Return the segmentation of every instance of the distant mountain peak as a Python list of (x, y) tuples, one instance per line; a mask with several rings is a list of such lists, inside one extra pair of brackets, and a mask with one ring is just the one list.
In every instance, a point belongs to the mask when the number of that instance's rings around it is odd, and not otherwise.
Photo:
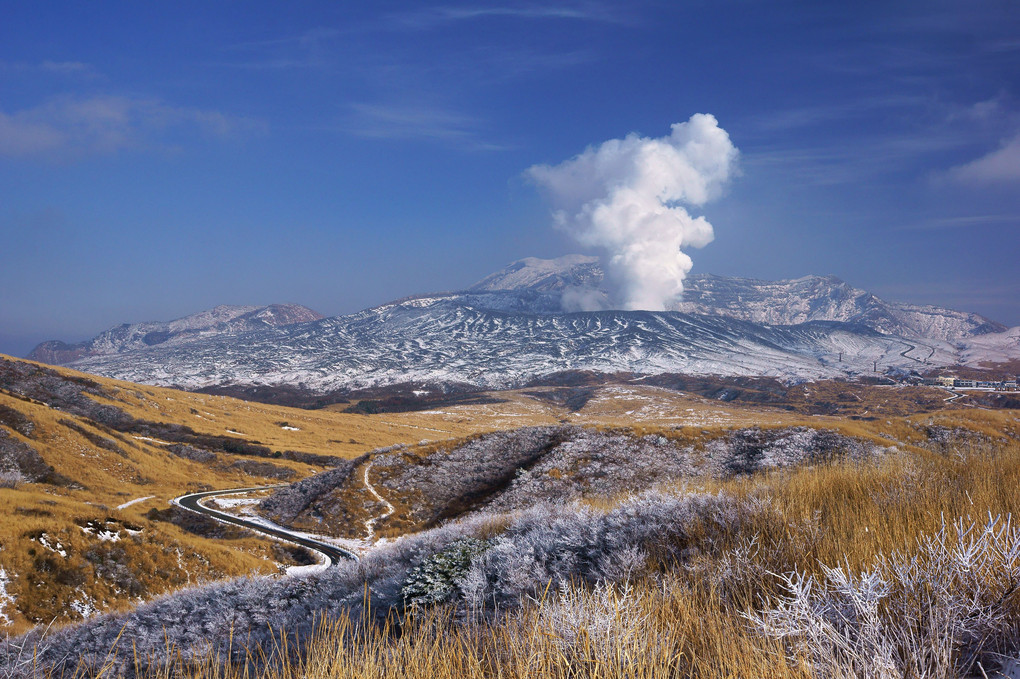
[(540, 292), (554, 292), (561, 291), (569, 287), (598, 287), (603, 279), (603, 271), (598, 257), (578, 254), (573, 254), (551, 259), (545, 259), (530, 257), (515, 261), (471, 286), (468, 290), (475, 292), (485, 291), (528, 290)]

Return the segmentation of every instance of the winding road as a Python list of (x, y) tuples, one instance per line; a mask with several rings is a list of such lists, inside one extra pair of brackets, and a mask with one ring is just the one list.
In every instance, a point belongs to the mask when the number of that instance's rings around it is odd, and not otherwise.
[(917, 346), (908, 343), (901, 340), (900, 343), (908, 347), (904, 351), (900, 352), (900, 356), (913, 360), (919, 363), (925, 363), (926, 361), (912, 356), (908, 356), (909, 353), (917, 349)]
[(282, 486), (264, 486), (258, 487), (208, 491), (184, 495), (174, 499), (171, 503), (184, 509), (208, 516), (218, 521), (235, 525), (287, 542), (299, 545), (324, 555), (330, 568), (343, 561), (350, 560), (358, 561), (358, 557), (354, 553), (336, 546), (309, 538), (303, 535), (289, 531), (281, 527), (273, 527), (264, 525), (224, 512), (206, 507), (201, 504), (202, 500), (222, 495), (237, 494), (277, 488)]

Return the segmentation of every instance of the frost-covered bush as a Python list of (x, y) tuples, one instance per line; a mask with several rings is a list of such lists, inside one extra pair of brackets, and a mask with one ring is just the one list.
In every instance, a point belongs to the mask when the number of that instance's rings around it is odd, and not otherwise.
[(405, 605), (410, 607), (436, 604), (451, 601), (459, 594), (459, 582), (466, 574), (475, 558), (491, 546), (491, 542), (472, 538), (464, 538), (455, 541), (440, 551), (428, 557), (421, 563), (410, 571), (401, 590), (402, 597)]
[(705, 447), (705, 452), (716, 474), (722, 476), (730, 476), (736, 474), (749, 474), (765, 470), (802, 464), (829, 461), (839, 458), (862, 460), (875, 457), (882, 449), (876, 446), (840, 434), (835, 431), (805, 427), (793, 427), (777, 429), (763, 429), (755, 427), (731, 431), (726, 437), (710, 441)]
[(373, 471), (380, 476), (376, 485), (384, 496), (388, 493), (402, 494), (413, 488), (416, 497), (409, 511), (411, 520), (417, 525), (429, 527), (477, 506), (480, 500), (500, 491), (512, 482), (522, 468), (528, 467), (561, 442), (581, 431), (578, 427), (550, 427), (546, 426), (495, 432), (474, 438), (451, 449), (439, 449), (420, 459), (410, 458), (401, 450), (373, 457)]
[(985, 667), (996, 664), (996, 653), (1016, 654), (1020, 649), (1017, 593), (1020, 588), (1020, 530), (1008, 519), (991, 518), (983, 525), (962, 520), (920, 540), (916, 556), (898, 552), (880, 559), (872, 569), (855, 576), (847, 567), (824, 567), (821, 579), (795, 571), (780, 577), (787, 592), (775, 607), (749, 616), (753, 624), (765, 634), (786, 640), (792, 657), (806, 660), (819, 676), (882, 679), (897, 677), (967, 677), (979, 661)]
[(216, 454), (210, 451), (185, 444), (175, 444), (166, 446), (165, 450), (178, 457), (199, 462), (210, 462), (216, 460)]
[(647, 613), (642, 613), (644, 595), (625, 582), (618, 586), (602, 582), (589, 589), (562, 585), (555, 596), (540, 602), (538, 619), (541, 629), (548, 632), (559, 651), (572, 660), (605, 664), (622, 656), (637, 657), (637, 651), (648, 644)]
[(493, 546), (476, 559), (460, 584), (468, 604), (474, 607), (494, 605), (501, 607), (514, 606), (550, 586), (557, 588), (570, 584), (625, 581), (646, 567), (650, 556), (661, 564), (683, 564), (700, 555), (722, 551), (730, 535), (737, 533), (761, 510), (755, 505), (727, 495), (690, 494), (680, 497), (650, 492), (634, 498), (605, 513), (578, 504), (557, 512), (543, 506), (521, 513), (503, 533), (492, 539)]
[(34, 448), (12, 436), (4, 429), (0, 427), (0, 473), (8, 474), (10, 479), (29, 481), (37, 481), (45, 479), (50, 470), (44, 461)]
[(0, 471), (0, 488), (8, 488), (6, 489), (16, 488), (21, 483), (26, 481), (20, 471)]

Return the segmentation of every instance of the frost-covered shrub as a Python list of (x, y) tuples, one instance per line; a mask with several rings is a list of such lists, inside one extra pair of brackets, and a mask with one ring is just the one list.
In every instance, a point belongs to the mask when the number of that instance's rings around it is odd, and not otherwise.
[(560, 652), (571, 659), (605, 664), (621, 655), (635, 657), (638, 653), (625, 653), (629, 650), (635, 651), (647, 644), (647, 613), (640, 613), (647, 608), (642, 605), (644, 596), (626, 582), (617, 587), (602, 581), (590, 589), (563, 585), (554, 597), (540, 603), (538, 618), (541, 629), (548, 632)]
[(873, 569), (854, 576), (847, 567), (824, 567), (821, 579), (795, 571), (780, 577), (787, 592), (775, 607), (748, 617), (765, 634), (786, 640), (792, 657), (806, 660), (820, 676), (878, 679), (909, 676), (924, 677), (966, 677), (979, 661), (986, 668), (996, 663), (996, 653), (1016, 654), (1020, 648), (1017, 595), (1020, 588), (1020, 530), (1009, 521), (991, 517), (984, 526), (962, 520), (920, 540), (916, 556), (898, 552), (880, 559)]
[(274, 520), (286, 525), (292, 523), (297, 516), (315, 502), (335, 488), (343, 484), (351, 475), (354, 470), (366, 458), (362, 456), (356, 459), (342, 461), (333, 469), (308, 477), (275, 492), (260, 503), (260, 508)]
[(455, 541), (440, 551), (428, 557), (421, 563), (410, 571), (401, 590), (402, 597), (405, 605), (410, 607), (436, 604), (451, 601), (459, 594), (459, 582), (465, 575), (476, 557), (491, 547), (491, 542), (470, 538), (464, 538)]
[(729, 536), (738, 533), (760, 509), (755, 505), (727, 495), (690, 494), (680, 497), (650, 492), (634, 498), (605, 513), (578, 504), (558, 511), (545, 506), (521, 513), (502, 534), (492, 539), (492, 547), (475, 560), (460, 584), (468, 603), (474, 607), (494, 605), (501, 607), (514, 606), (552, 585), (557, 588), (570, 584), (595, 584), (601, 581), (617, 582), (625, 580), (644, 569), (651, 554), (661, 564), (683, 564), (701, 554), (722, 552)]
[(26, 481), (20, 471), (14, 471), (0, 471), (0, 488), (5, 488), (9, 489), (16, 488), (18, 484)]
[(185, 444), (174, 444), (164, 448), (169, 452), (178, 457), (199, 462), (210, 462), (216, 459), (216, 454), (210, 451)]
[(580, 431), (579, 427), (550, 427), (546, 426), (489, 433), (472, 439), (451, 449), (438, 449), (421, 459), (407, 458), (404, 450), (373, 456), (373, 468), (379, 476), (376, 485), (384, 496), (388, 493), (406, 493), (409, 488), (415, 491), (415, 501), (409, 510), (409, 518), (417, 525), (428, 527), (476, 507), (480, 500), (499, 492), (512, 482), (522, 468), (528, 467), (561, 442)]
[(0, 427), (0, 473), (8, 474), (11, 479), (30, 481), (37, 481), (45, 479), (50, 470), (42, 458), (34, 448), (12, 436), (4, 429)]
[(231, 468), (238, 469), (248, 475), (283, 480), (289, 479), (295, 476), (294, 470), (267, 462), (252, 460), (237, 460), (230, 465)]
[(805, 427), (793, 427), (778, 429), (763, 429), (753, 427), (733, 431), (723, 438), (710, 441), (705, 447), (705, 451), (718, 475), (751, 474), (759, 471), (802, 464), (829, 461), (839, 458), (844, 458), (857, 461), (875, 457), (882, 448), (840, 434), (835, 431)]

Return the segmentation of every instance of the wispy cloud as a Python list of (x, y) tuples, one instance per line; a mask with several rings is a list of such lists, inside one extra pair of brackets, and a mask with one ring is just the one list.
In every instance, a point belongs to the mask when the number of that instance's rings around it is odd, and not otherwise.
[(743, 139), (745, 165), (751, 172), (756, 166), (786, 172), (808, 185), (831, 185), (856, 182), (897, 173), (911, 173), (915, 178), (938, 183), (992, 184), (1020, 180), (1020, 135), (1012, 136), (999, 148), (959, 166), (961, 159), (971, 158), (1001, 139), (1004, 131), (1020, 129), (1020, 115), (1010, 97), (1002, 92), (990, 98), (968, 103), (943, 102), (926, 95), (905, 92), (856, 98), (850, 101), (787, 108), (759, 114), (748, 120)]
[(0, 111), (0, 156), (79, 158), (83, 156), (114, 153), (125, 149), (172, 148), (188, 137), (196, 134), (220, 138), (263, 131), (266, 124), (253, 119), (229, 115), (218, 111), (170, 105), (160, 100), (117, 96), (95, 96), (87, 97), (61, 96), (36, 107), (12, 112)]
[(752, 121), (755, 127), (770, 134), (775, 131), (798, 130), (803, 128), (863, 117), (870, 117), (886, 111), (916, 108), (930, 102), (930, 98), (926, 96), (906, 94), (890, 94), (855, 98), (851, 100), (821, 105), (810, 105), (776, 110), (759, 115)]
[(419, 140), (440, 142), (470, 150), (501, 150), (506, 147), (484, 141), (480, 133), (481, 124), (478, 119), (452, 111), (425, 105), (405, 104), (380, 104), (356, 103), (350, 105), (350, 114), (342, 124), (342, 128), (350, 134), (366, 138), (400, 140)]
[(78, 61), (65, 61), (45, 60), (38, 63), (0, 61), (0, 73), (31, 74), (31, 75), (48, 74), (92, 79), (99, 77), (99, 72), (90, 64)]
[(911, 231), (924, 230), (970, 229), (994, 226), (1005, 226), (1020, 227), (1020, 214), (984, 214), (982, 215), (969, 215), (939, 218), (935, 218), (900, 227), (899, 230), (907, 230)]
[(298, 34), (268, 39), (236, 43), (225, 48), (226, 51), (243, 55), (240, 59), (228, 62), (224, 65), (241, 68), (276, 70), (299, 68), (303, 69), (323, 67), (333, 62), (332, 53), (333, 44), (344, 32), (336, 28), (328, 27), (314, 27)]
[(551, 5), (525, 4), (509, 6), (471, 6), (455, 7), (451, 6), (430, 8), (417, 11), (390, 15), (389, 19), (394, 27), (412, 30), (428, 30), (450, 24), (489, 18), (505, 18), (527, 20), (565, 20), (620, 24), (629, 24), (635, 21), (633, 13), (622, 12), (618, 7), (612, 7), (598, 3), (582, 3)]
[(950, 177), (961, 183), (976, 185), (990, 185), (1009, 184), (1020, 182), (1020, 133), (1004, 142), (999, 148), (977, 159), (951, 169), (949, 173)]

